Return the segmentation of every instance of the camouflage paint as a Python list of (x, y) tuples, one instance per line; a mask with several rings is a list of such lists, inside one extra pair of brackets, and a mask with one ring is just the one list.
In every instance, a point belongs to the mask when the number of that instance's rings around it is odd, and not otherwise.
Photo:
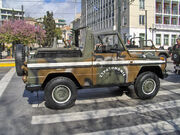
[[(60, 64), (64, 62), (74, 63), (83, 62), (87, 62), (90, 64), (87, 66), (74, 66), (66, 68), (67, 67), (50, 67), (44, 68), (40, 67), (36, 68), (28, 68), (28, 73), (26, 74), (27, 78), (27, 84), (43, 84), (43, 83), (48, 75), (53, 74), (59, 74), (70, 73), (74, 75), (74, 76), (82, 87), (87, 86), (111, 85), (115, 85), (127, 83), (134, 82), (139, 72), (143, 66), (159, 66), (162, 70), (164, 73), (165, 71), (166, 64), (146, 64), (133, 64), (133, 61), (140, 60), (142, 60), (146, 62), (146, 60), (161, 60), (159, 59), (161, 58), (152, 56), (144, 57), (142, 53), (137, 53), (130, 55), (126, 49), (125, 47), (125, 51), (118, 52), (114, 53), (93, 53), (94, 51), (94, 38), (90, 31), (88, 31), (87, 34), (85, 48), (83, 52), (83, 57), (67, 58), (58, 58), (54, 59), (50, 58), (44, 59), (43, 58), (39, 59), (35, 58), (31, 59), (26, 63), (31, 64), (35, 64), (47, 63), (47, 65), (50, 63), (56, 63)], [(100, 65), (94, 65), (94, 63), (99, 61), (106, 62), (119, 62), (130, 61), (130, 63), (126, 64), (116, 65), (118, 64)]]

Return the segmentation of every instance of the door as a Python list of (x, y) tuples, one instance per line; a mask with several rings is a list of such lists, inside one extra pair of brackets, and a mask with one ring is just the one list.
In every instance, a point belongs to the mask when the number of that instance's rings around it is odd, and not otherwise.
[(127, 68), (125, 63), (129, 61), (124, 61), (125, 59), (125, 55), (123, 55), (124, 49), (119, 38), (117, 34), (110, 34), (108, 35), (101, 35), (96, 38), (95, 39), (95, 52), (93, 56), (93, 84), (96, 86), (113, 85), (117, 85), (126, 83), (127, 79)]

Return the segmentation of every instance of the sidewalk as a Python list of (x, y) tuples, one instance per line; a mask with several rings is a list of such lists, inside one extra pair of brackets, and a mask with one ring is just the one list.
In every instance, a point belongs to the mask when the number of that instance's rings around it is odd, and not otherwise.
[(14, 67), (15, 65), (15, 60), (13, 59), (0, 59), (0, 67)]

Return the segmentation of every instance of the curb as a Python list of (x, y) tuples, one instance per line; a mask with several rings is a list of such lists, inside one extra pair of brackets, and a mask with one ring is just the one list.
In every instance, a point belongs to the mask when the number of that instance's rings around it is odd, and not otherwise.
[(0, 67), (15, 67), (15, 63), (0, 63)]
[(0, 59), (0, 61), (14, 61), (16, 59)]

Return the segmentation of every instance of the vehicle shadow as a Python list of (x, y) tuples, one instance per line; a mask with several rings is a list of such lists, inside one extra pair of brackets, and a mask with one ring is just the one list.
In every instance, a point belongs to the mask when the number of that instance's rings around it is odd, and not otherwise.
[(25, 90), (24, 89), (23, 97), (25, 97), (29, 99), (27, 100), (29, 104), (39, 104), (43, 102), (44, 100), (44, 92), (42, 91), (32, 92)]
[(166, 81), (170, 83), (180, 84), (180, 74), (179, 76), (176, 72), (175, 74), (174, 71), (169, 71), (168, 73), (168, 77), (164, 79)]
[[(84, 89), (78, 90), (78, 96), (77, 100), (92, 100), (104, 98), (111, 98), (120, 97), (124, 95), (128, 96), (129, 97), (135, 99), (133, 98), (137, 98), (137, 97), (134, 92), (133, 88), (131, 88), (131, 87), (126, 90), (124, 88), (123, 90), (118, 87), (107, 87), (105, 88), (98, 88)], [(44, 91), (28, 92), (30, 91), (24, 90), (23, 97), (29, 98), (27, 100), (28, 103), (33, 105), (34, 104), (40, 104), (44, 102), (45, 101), (44, 98)]]

